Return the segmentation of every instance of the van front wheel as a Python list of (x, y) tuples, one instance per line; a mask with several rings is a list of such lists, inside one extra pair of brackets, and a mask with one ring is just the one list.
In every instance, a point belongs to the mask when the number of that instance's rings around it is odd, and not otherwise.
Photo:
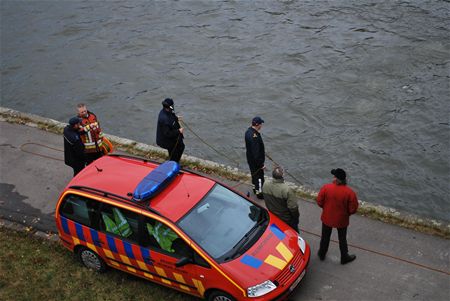
[(83, 247), (81, 247), (78, 251), (78, 257), (83, 264), (84, 265), (88, 268), (97, 272), (104, 272), (106, 269), (106, 265), (104, 261), (93, 251), (90, 249)]
[(208, 301), (237, 301), (232, 296), (222, 291), (217, 290), (212, 292), (208, 295)]

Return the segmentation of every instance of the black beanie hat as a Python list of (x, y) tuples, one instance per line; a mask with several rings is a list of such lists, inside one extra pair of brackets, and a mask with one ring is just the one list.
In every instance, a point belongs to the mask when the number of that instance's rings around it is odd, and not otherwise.
[(169, 107), (174, 105), (174, 103), (173, 99), (169, 98), (166, 98), (162, 103), (163, 106), (167, 108), (169, 108)]
[(345, 181), (346, 177), (346, 173), (343, 169), (339, 168), (335, 169), (333, 169), (331, 170), (331, 174), (335, 176), (338, 179), (342, 181)]

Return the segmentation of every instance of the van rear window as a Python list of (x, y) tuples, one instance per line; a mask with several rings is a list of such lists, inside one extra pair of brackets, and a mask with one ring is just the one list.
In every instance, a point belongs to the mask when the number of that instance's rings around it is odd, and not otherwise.
[(97, 202), (83, 197), (78, 195), (69, 195), (64, 201), (62, 205), (60, 210), (60, 214), (67, 218), (83, 225), (91, 227), (92, 225), (96, 207), (98, 207)]

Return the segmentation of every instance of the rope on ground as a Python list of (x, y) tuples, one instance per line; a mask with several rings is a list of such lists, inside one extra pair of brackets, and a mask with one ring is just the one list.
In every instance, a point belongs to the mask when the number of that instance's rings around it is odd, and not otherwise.
[(25, 146), (30, 145), (35, 145), (40, 146), (40, 147), (49, 149), (54, 150), (59, 152), (63, 152), (63, 150), (51, 147), (43, 144), (37, 143), (25, 143), (20, 146), (20, 150), (26, 153), (32, 154), (38, 156), (45, 158), (54, 160), (59, 161), (63, 161), (65, 160), (61, 159), (45, 155), (30, 151), (25, 149)]
[[(399, 261), (412, 265), (425, 269), (431, 270), (432, 271), (441, 273), (450, 276), (450, 272), (438, 269), (431, 267), (418, 263), (405, 259), (385, 253), (378, 251), (373, 250), (363, 247), (352, 244), (348, 244), (350, 247), (361, 250), (371, 253), (386, 257)], [(322, 235), (312, 232), (308, 231), (304, 229), (300, 228), (301, 231), (320, 238), (321, 236)], [(337, 244), (339, 243), (337, 240), (331, 239), (332, 242)]]

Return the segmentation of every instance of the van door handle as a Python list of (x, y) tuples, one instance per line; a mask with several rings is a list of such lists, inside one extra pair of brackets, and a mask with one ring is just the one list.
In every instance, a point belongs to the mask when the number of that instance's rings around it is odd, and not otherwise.
[(149, 257), (143, 257), (144, 262), (148, 263), (149, 264), (153, 264), (153, 260)]
[(101, 241), (99, 240), (95, 240), (93, 241), (95, 245), (99, 246), (105, 244)]

